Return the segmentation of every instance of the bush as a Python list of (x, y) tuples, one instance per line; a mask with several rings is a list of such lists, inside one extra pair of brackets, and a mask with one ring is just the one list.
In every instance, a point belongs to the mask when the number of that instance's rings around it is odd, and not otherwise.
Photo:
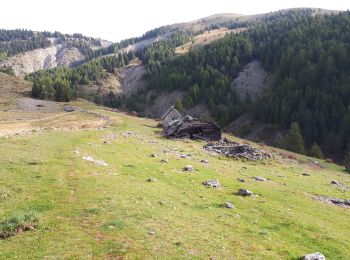
[(37, 214), (34, 212), (25, 212), (27, 213), (23, 213), (15, 215), (5, 219), (4, 221), (0, 222), (0, 239), (5, 239), (16, 234), (16, 233), (30, 230), (34, 230), (38, 225), (39, 220)]

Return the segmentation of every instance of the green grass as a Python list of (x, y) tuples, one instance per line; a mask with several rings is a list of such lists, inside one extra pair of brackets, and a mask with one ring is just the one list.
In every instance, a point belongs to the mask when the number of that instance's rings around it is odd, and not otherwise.
[[(331, 259), (350, 259), (349, 245), (350, 241), (350, 210), (325, 204), (312, 198), (314, 194), (344, 198), (350, 198), (350, 191), (330, 184), (333, 178), (350, 187), (350, 177), (342, 167), (320, 161), (326, 168), (316, 168), (307, 163), (307, 157), (298, 157), (298, 161), (289, 161), (283, 158), (262, 162), (252, 162), (228, 159), (224, 157), (209, 154), (202, 149), (204, 143), (195, 141), (168, 140), (161, 137), (154, 121), (118, 115), (117, 125), (101, 131), (49, 131), (29, 136), (19, 136), (0, 140), (0, 186), (12, 195), (0, 200), (0, 219), (6, 219), (17, 212), (36, 211), (40, 217), (40, 225), (35, 231), (19, 233), (0, 241), (0, 259), (112, 259), (116, 258), (137, 259), (207, 259), (211, 257), (219, 259), (296, 259), (305, 254), (319, 251)], [(261, 196), (243, 198), (233, 194), (240, 188), (246, 188)], [(224, 187), (219, 189), (205, 188), (201, 182), (216, 178)], [(95, 159), (105, 161), (109, 166), (98, 166), (82, 159), (87, 154)], [(253, 176), (262, 176), (272, 180), (268, 182), (255, 182)], [(221, 207), (224, 202), (233, 202), (235, 208), (231, 210)], [(183, 167), (190, 164), (195, 168), (193, 172), (183, 172)], [(104, 140), (113, 134), (117, 137), (108, 144), (103, 144)], [(126, 131), (132, 131), (136, 136), (126, 137), (122, 134)], [(191, 153), (189, 158), (180, 158), (180, 153)], [(209, 164), (200, 163), (201, 159), (209, 159)], [(149, 177), (155, 178), (157, 182), (146, 182)], [(245, 183), (238, 182), (236, 178), (245, 178)], [(158, 158), (150, 157), (152, 153), (160, 154)], [(311, 176), (301, 176), (302, 172), (309, 172)], [(161, 159), (169, 159), (168, 163), (161, 163)], [(79, 148), (80, 154), (73, 153)]]

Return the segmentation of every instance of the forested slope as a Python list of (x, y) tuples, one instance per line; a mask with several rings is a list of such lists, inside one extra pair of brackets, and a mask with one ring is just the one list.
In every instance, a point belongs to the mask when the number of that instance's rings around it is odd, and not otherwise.
[[(188, 108), (200, 103), (206, 103), (219, 123), (224, 126), (245, 112), (252, 112), (259, 121), (280, 125), (284, 128), (289, 128), (292, 122), (298, 122), (307, 146), (317, 143), (324, 147), (325, 151), (332, 153), (343, 153), (348, 147), (350, 132), (350, 16), (349, 11), (332, 15), (315, 15), (312, 9), (297, 9), (268, 15), (260, 22), (251, 24), (248, 30), (238, 35), (232, 34), (212, 44), (190, 51), (187, 55), (173, 56), (171, 51), (166, 48), (156, 48), (152, 54), (149, 49), (146, 53), (150, 58), (144, 60), (148, 68), (148, 88), (134, 96), (134, 100), (129, 101), (130, 108), (142, 111), (150, 101), (147, 94), (149, 90), (166, 91), (181, 90), (187, 93), (186, 98), (177, 102), (178, 106)], [(260, 60), (268, 73), (273, 77), (272, 86), (259, 98), (255, 101), (248, 100), (239, 100), (232, 82), (244, 65), (254, 60)]]

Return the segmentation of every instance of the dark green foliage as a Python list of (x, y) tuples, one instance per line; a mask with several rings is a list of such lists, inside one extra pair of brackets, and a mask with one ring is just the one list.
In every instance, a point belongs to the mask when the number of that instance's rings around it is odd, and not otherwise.
[(37, 34), (32, 31), (26, 30), (0, 30), (0, 54), (4, 52), (7, 56), (11, 56), (23, 52), (39, 48), (49, 47), (51, 44), (41, 33)]
[(302, 136), (300, 132), (300, 129), (298, 124), (294, 122), (293, 124), (292, 122), (290, 129), (283, 142), (283, 148), (293, 152), (302, 154), (306, 154), (304, 145), (304, 141)]
[(350, 173), (350, 151), (348, 151), (345, 157), (344, 162), (345, 167), (348, 172)]
[(32, 230), (30, 229), (34, 229), (38, 226), (39, 220), (37, 214), (34, 212), (25, 212), (27, 213), (23, 213), (12, 216), (8, 218), (1, 222), (0, 223), (0, 239), (5, 239), (16, 234), (18, 232)]
[(286, 127), (292, 122), (297, 121), (300, 126), (307, 145), (315, 143), (323, 145), (328, 153), (339, 153), (345, 149), (344, 144), (349, 143), (350, 131), (350, 41), (350, 16), (348, 12), (337, 15), (311, 17), (305, 14), (291, 13), (283, 19), (282, 18), (256, 26), (252, 35), (255, 42), (260, 46), (256, 51), (256, 56), (263, 61), (266, 69), (275, 75), (275, 82), (272, 91), (265, 94), (255, 105), (257, 118), (263, 121), (282, 125)]
[(3, 66), (1, 67), (0, 68), (0, 72), (5, 73), (9, 75), (14, 76), (15, 74), (13, 69), (12, 68), (12, 67), (7, 66)]
[(309, 156), (317, 158), (322, 159), (324, 158), (321, 148), (316, 144), (313, 144), (309, 150), (308, 153)]

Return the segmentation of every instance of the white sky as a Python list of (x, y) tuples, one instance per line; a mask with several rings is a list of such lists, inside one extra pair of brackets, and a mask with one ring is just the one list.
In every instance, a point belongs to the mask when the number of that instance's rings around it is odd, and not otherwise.
[(293, 0), (199, 0), (195, 1), (191, 0), (125, 0), (121, 1), (117, 0), (2, 0), (0, 5), (1, 10), (0, 19), (0, 28), (9, 29), (22, 28), (40, 31), (59, 31), (63, 33), (73, 33), (77, 32), (89, 36), (97, 37), (112, 41), (118, 41), (123, 39), (141, 35), (148, 30), (164, 25), (180, 22), (190, 21), (214, 14), (219, 13), (229, 13), (252, 14), (262, 13), (295, 7), (314, 7), (338, 10), (345, 10), (350, 9), (350, 0)]

